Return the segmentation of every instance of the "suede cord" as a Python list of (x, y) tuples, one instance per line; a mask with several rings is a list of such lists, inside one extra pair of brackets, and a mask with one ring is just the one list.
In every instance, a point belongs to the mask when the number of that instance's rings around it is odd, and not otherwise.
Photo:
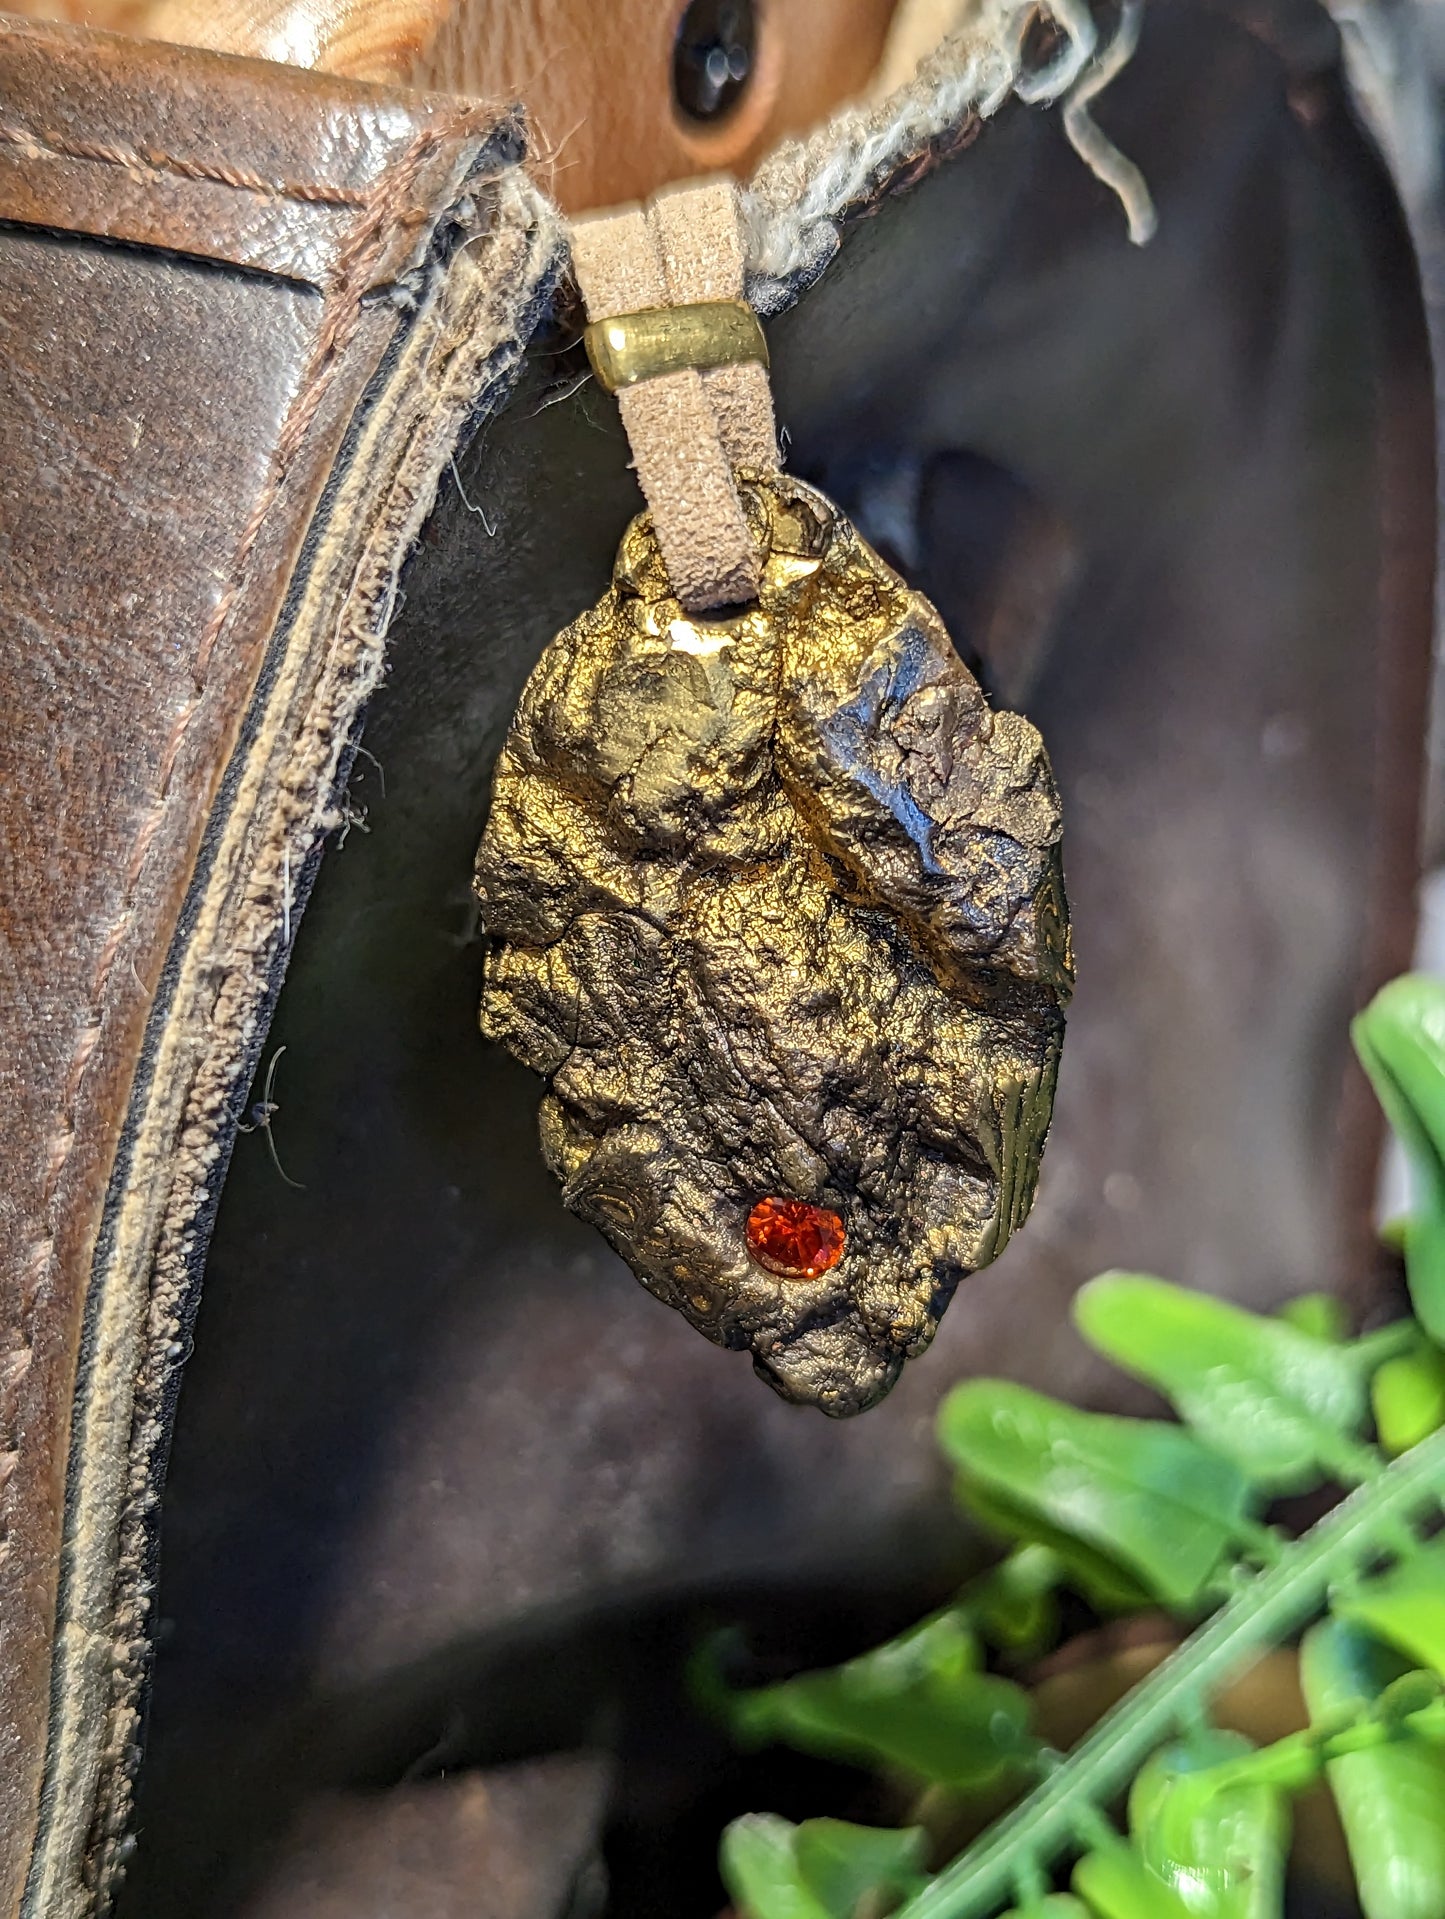
[[(675, 592), (685, 611), (700, 612), (753, 599), (759, 588), (761, 557), (747, 525), (733, 473), (739, 466), (768, 473), (778, 466), (771, 394), (766, 369), (756, 362), (664, 374), (623, 389), (616, 395), (639, 478)], [(744, 298), (744, 238), (736, 186), (720, 177), (662, 189), (645, 205), (631, 204), (583, 217), (572, 226), (572, 262), (590, 322), (613, 318), (644, 308)]]

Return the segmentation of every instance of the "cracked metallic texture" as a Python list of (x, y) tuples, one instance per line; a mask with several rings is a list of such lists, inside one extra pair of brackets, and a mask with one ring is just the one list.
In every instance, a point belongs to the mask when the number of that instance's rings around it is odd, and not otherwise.
[[(544, 1078), (541, 1146), (570, 1209), (599, 1228), (652, 1292), (725, 1347), (751, 1349), (758, 1372), (784, 1396), (845, 1416), (877, 1402), (931, 1337), (959, 1279), (994, 1258), (1029, 1210), (1050, 1113), (1071, 970), (1056, 787), (1038, 732), (1020, 715), (992, 712), (930, 605), (885, 565), (820, 493), (787, 477), (744, 482), (748, 521), (767, 553), (759, 603), (707, 621), (681, 614), (645, 514), (627, 530), (607, 595), (548, 645), (526, 687), (500, 760), (476, 877), (489, 942), (481, 1025)], [(813, 1280), (774, 1275), (750, 1258), (744, 1230), (751, 1207), (767, 1196), (797, 1197), (837, 1211), (847, 1228), (843, 1258)]]

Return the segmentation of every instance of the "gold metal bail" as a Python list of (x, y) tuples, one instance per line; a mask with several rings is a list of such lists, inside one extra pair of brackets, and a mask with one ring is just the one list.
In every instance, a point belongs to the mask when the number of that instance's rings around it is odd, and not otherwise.
[(768, 367), (769, 357), (762, 329), (751, 306), (744, 300), (722, 300), (667, 307), (648, 308), (592, 322), (585, 330), (584, 340), (589, 361), (600, 384), (611, 393), (663, 374), (752, 362)]

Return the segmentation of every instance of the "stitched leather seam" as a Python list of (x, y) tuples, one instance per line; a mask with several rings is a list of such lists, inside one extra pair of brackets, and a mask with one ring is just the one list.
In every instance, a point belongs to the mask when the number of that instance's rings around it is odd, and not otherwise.
[[(276, 443), (270, 474), (242, 534), (231, 582), (220, 598), (198, 649), (195, 669), (198, 690), (215, 645), (244, 582), (251, 551), (293, 459), (322, 400), (334, 365), (353, 335), (361, 314), (361, 300), (376, 253), (400, 226), (417, 226), (429, 217), (426, 208), (397, 209), (397, 202), (408, 194), (423, 163), (434, 147), (453, 136), (451, 130), (423, 129), (373, 194), (366, 216), (359, 221), (339, 253), (331, 274), (326, 307), (303, 381)], [(494, 116), (489, 110), (484, 117), (488, 124)]]
[(270, 180), (249, 170), (224, 163), (195, 160), (157, 150), (133, 148), (122, 144), (75, 140), (8, 122), (0, 122), (0, 141), (18, 148), (26, 158), (37, 160), (71, 158), (117, 167), (131, 172), (168, 173), (185, 179), (208, 182), (271, 198), (344, 207), (366, 208), (376, 188), (360, 191), (320, 182), (291, 182)]
[[(424, 295), (422, 333), (405, 335), (411, 373), (393, 372), (401, 383), (423, 382), (429, 394), (419, 428), (396, 413), (392, 385), (366, 420), (322, 538), (329, 545), (361, 498), (386, 502), (355, 560), (325, 593), (340, 593), (331, 644), (304, 706), (285, 722), (292, 744), (279, 756), (268, 715), (269, 765), (251, 820), (271, 819), (226, 932), (227, 976), (204, 1014), (206, 1054), (194, 1068), (180, 1124), (181, 1151), (172, 1170), (149, 1266), (152, 1288), (149, 1353), (137, 1382), (128, 1482), (120, 1525), (114, 1637), (109, 1645), (98, 1635), (56, 1668), (61, 1694), (79, 1686), (77, 1667), (94, 1653), (110, 1663), (111, 1697), (83, 1871), (88, 1887), (106, 1886), (117, 1869), (129, 1807), (138, 1720), (135, 1698), (145, 1657), (143, 1633), (152, 1593), (144, 1567), (152, 1510), (160, 1399), (175, 1364), (178, 1292), (200, 1257), (205, 1211), (215, 1196), (212, 1167), (242, 1061), (236, 1050), (257, 1015), (260, 993), (290, 941), (291, 880), (338, 821), (336, 777), (355, 722), (380, 673), (384, 636), (396, 604), (398, 566), (420, 531), (463, 420), (492, 412), (514, 376), (523, 346), (548, 303), (563, 250), (556, 217), (519, 169), (512, 169), (488, 192), (486, 227), (443, 268), (444, 283), (436, 302)], [(31, 1882), (29, 1911), (49, 1911), (45, 1896), (63, 1868)], [(379, 493), (372, 483), (379, 463), (392, 469)], [(308, 597), (330, 562), (318, 554)], [(202, 946), (214, 951), (219, 921), (211, 921)], [(60, 1757), (48, 1776), (59, 1784), (66, 1761)], [(145, 1208), (145, 1195), (132, 1192), (125, 1203)]]
[[(244, 586), (254, 548), (292, 462), (319, 407), (339, 359), (359, 323), (371, 265), (401, 225), (419, 225), (430, 216), (426, 208), (398, 209), (433, 150), (494, 124), (495, 109), (480, 108), (443, 126), (422, 129), (367, 197), (366, 210), (339, 253), (330, 275), (321, 323), (302, 381), (279, 435), (268, 476), (240, 538), (230, 580), (198, 645), (190, 696), (178, 712), (157, 766), (156, 799), (138, 830), (127, 859), (120, 911), (103, 945), (92, 978), (88, 1009), (73, 1052), (61, 1097), (59, 1118), (47, 1144), (47, 1168), (39, 1212), (50, 1214), (77, 1135), (76, 1115), (83, 1081), (104, 1026), (102, 1004), (113, 966), (134, 921), (137, 896), (151, 849), (169, 807), (171, 782), (187, 730), (207, 691), (206, 675), (217, 641)], [(13, 1346), (0, 1363), (0, 1560), (10, 1553), (10, 1492), (19, 1455), (19, 1394), (33, 1359), (35, 1308), (53, 1265), (58, 1230), (52, 1218), (49, 1231), (33, 1247), (23, 1275)]]

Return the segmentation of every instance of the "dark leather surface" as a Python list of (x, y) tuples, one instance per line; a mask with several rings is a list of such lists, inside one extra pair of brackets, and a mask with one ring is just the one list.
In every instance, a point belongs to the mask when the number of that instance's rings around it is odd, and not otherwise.
[(6, 21), (0, 104), (0, 216), (78, 233), (169, 248), (236, 267), (251, 267), (318, 287), (330, 286), (349, 248), (363, 248), (366, 288), (384, 285), (414, 259), (418, 227), (440, 182), (454, 165), (454, 144), (466, 111), (460, 102), (358, 85), (297, 68), (197, 54), (196, 50), (60, 28), (0, 15)]
[[(126, 1300), (120, 1322), (86, 1317), (96, 1247), (114, 1241), (113, 1206), (127, 1179), (126, 1117), (151, 1016), (166, 1002), (207, 827), (338, 455), (418, 304), (387, 297), (401, 275), (419, 276), (439, 220), (499, 130), (493, 113), (253, 65), (0, 19), (0, 767), (0, 1094), (6, 1116), (4, 1189), (0, 1204), (0, 1525), (0, 1914), (19, 1908), (47, 1745), (72, 1401), (79, 1358), (102, 1380), (116, 1340), (145, 1326), (145, 1295)], [(65, 1580), (93, 1555), (114, 1557), (135, 1384), (121, 1379), (86, 1403), (94, 1452), (113, 1457), (98, 1530), (66, 1528)], [(220, 1022), (233, 955), (210, 954), (209, 1018)], [(100, 1675), (111, 1658), (91, 1623), (71, 1618), (71, 1641), (95, 1640)], [(87, 1733), (97, 1760), (107, 1721), (103, 1697)], [(156, 1188), (170, 1175), (166, 1146), (146, 1178)]]
[[(944, 1591), (969, 1553), (929, 1437), (936, 1399), (960, 1374), (999, 1370), (1096, 1403), (1120, 1389), (1087, 1363), (1066, 1321), (1070, 1291), (1101, 1265), (1139, 1266), (1260, 1303), (1330, 1284), (1368, 1311), (1369, 1129), (1348, 1119), (1347, 1014), (1408, 951), (1433, 539), (1431, 389), (1413, 265), (1384, 175), (1345, 107), (1329, 23), (1306, 7), (1256, 30), (1183, 3), (1151, 10), (1138, 59), (1098, 108), (1107, 129), (1145, 168), (1161, 205), (1159, 240), (1132, 252), (1115, 203), (1066, 151), (1054, 120), (1009, 112), (970, 149), (858, 228), (812, 295), (770, 327), (776, 392), (794, 463), (887, 539), (899, 495), (918, 494), (923, 540), (908, 562), (968, 643), (978, 594), (956, 575), (958, 521), (1022, 490), (1074, 552), (1028, 690), (1064, 787), (1080, 976), (1037, 1215), (1000, 1263), (964, 1287), (934, 1349), (877, 1412), (841, 1427), (783, 1404), (648, 1298), (595, 1237), (566, 1217), (535, 1152), (535, 1083), (474, 1033), (481, 946), (466, 882), (496, 748), (522, 680), (547, 637), (597, 595), (635, 498), (611, 404), (539, 351), (510, 409), (463, 458), (416, 557), (350, 796), (366, 821), (327, 856), (270, 1037), (272, 1126), (241, 1141), (214, 1243), (168, 1488), (161, 1652), (139, 1849), (122, 1908), (136, 1919), (266, 1910), (270, 1851), (316, 1792), (616, 1737), (644, 1778), (618, 1784), (617, 1818), (679, 1820), (709, 1782), (701, 1737), (661, 1682), (704, 1613), (768, 1624), (797, 1664)], [(627, 1917), (691, 1910), (655, 1883)]]

